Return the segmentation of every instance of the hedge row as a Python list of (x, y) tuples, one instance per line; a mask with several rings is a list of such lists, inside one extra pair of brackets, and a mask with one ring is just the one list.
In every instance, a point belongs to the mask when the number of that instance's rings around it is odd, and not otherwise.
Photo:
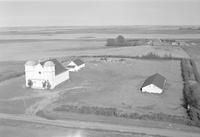
[(64, 57), (60, 58), (61, 62), (63, 63), (68, 61), (69, 60), (76, 58), (112, 58), (127, 59), (153, 59), (168, 60), (181, 60), (181, 58), (174, 57), (170, 55), (167, 55), (167, 54), (163, 56), (164, 57), (158, 55), (151, 52), (150, 53), (142, 56), (132, 56), (116, 55), (95, 55), (87, 56), (89, 55), (78, 56)]
[(195, 76), (194, 75), (192, 66), (190, 60), (186, 59), (182, 59), (181, 62), (181, 69), (183, 80), (183, 81), (188, 82), (191, 80), (195, 81)]
[(191, 64), (193, 68), (193, 72), (195, 76), (196, 81), (199, 82), (200, 82), (200, 76), (195, 62), (193, 61), (195, 60), (191, 60)]
[(168, 115), (163, 113), (155, 113), (145, 114), (141, 114), (134, 112), (126, 112), (122, 110), (120, 110), (116, 108), (109, 107), (109, 108), (104, 107), (90, 106), (85, 106), (67, 105), (62, 105), (53, 109), (54, 111), (65, 112), (79, 113), (86, 114), (91, 114), (107, 116), (112, 116), (124, 118), (134, 119), (147, 120), (151, 120), (164, 121), (183, 124), (191, 123), (191, 121), (185, 117), (183, 116)]
[(147, 54), (139, 57), (137, 58), (146, 59), (161, 59), (172, 60), (176, 60), (180, 58), (174, 57), (170, 54), (166, 54), (163, 56), (161, 56), (157, 54), (151, 52)]
[[(188, 117), (194, 121), (189, 121), (190, 125), (200, 126), (200, 123), (198, 118), (194, 118), (194, 116), (198, 116), (198, 112), (196, 111), (200, 104), (198, 103), (199, 101), (198, 97), (200, 97), (200, 91), (196, 91), (199, 90), (196, 86), (198, 86), (198, 84), (193, 85), (190, 83), (190, 79), (191, 80), (197, 81), (199, 75), (194, 62), (193, 60), (188, 60), (184, 59), (182, 60), (181, 61), (181, 65), (182, 75), (184, 83), (183, 94), (183, 105), (187, 110)], [(188, 107), (188, 106), (192, 106), (193, 107)]]

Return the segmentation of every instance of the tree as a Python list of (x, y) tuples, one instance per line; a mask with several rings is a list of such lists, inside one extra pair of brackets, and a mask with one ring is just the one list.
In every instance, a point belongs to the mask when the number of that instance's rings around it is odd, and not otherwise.
[(32, 80), (28, 80), (28, 86), (31, 87), (32, 87), (33, 83)]
[(49, 81), (46, 81), (46, 85), (47, 89), (50, 89), (51, 87), (51, 85)]
[(41, 84), (43, 84), (43, 88), (46, 88), (47, 86), (47, 85), (46, 81)]
[(116, 38), (117, 43), (120, 44), (124, 44), (126, 41), (124, 37), (120, 35)]
[(115, 46), (116, 44), (114, 39), (107, 39), (107, 43), (106, 46)]

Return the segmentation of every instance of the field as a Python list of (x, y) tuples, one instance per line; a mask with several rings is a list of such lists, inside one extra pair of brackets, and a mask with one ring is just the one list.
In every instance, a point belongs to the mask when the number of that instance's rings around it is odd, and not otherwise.
[[(88, 106), (93, 106), (112, 107), (134, 112), (143, 113), (160, 113), (160, 112), (173, 115), (177, 115), (181, 116), (185, 115), (183, 110), (181, 106), (182, 90), (182, 78), (181, 78), (179, 61), (160, 61), (138, 60), (129, 60), (121, 62), (118, 60), (111, 60), (106, 62), (102, 61), (94, 61), (87, 62), (87, 67), (83, 70), (77, 73), (72, 73), (71, 76), (70, 83), (72, 83), (78, 87), (84, 87), (80, 90), (72, 90), (69, 92), (64, 93), (64, 94), (58, 101), (54, 102), (59, 105), (62, 104), (78, 104)], [(140, 92), (140, 88), (145, 79), (149, 76), (157, 72), (161, 74), (166, 77), (168, 81), (166, 86), (165, 91), (162, 95), (157, 95), (143, 94)]]
[(153, 46), (142, 46), (115, 48), (105, 47), (105, 41), (99, 41), (93, 40), (95, 41), (74, 41), (46, 42), (30, 42), (8, 43), (0, 44), (0, 47), (4, 50), (0, 50), (0, 61), (26, 60), (31, 59), (39, 59), (53, 57), (75, 56), (94, 55), (104, 55), (131, 56), (133, 57), (138, 56), (142, 56), (151, 53), (153, 53), (160, 56), (170, 56), (178, 58), (187, 58), (189, 57), (182, 48), (178, 47), (166, 46), (167, 47)]
[(36, 124), (32, 124), (24, 122), (20, 122), (16, 121), (13, 123), (13, 121), (7, 120), (0, 120), (1, 125), (0, 126), (0, 135), (5, 135), (2, 137), (14, 137), (12, 136), (19, 137), (66, 137), (70, 136), (79, 137), (102, 137), (102, 136), (107, 137), (162, 137), (160, 136), (148, 135), (141, 133), (126, 133), (114, 132), (100, 131), (81, 129), (77, 129), (65, 128), (53, 126), (44, 125)]
[[(79, 104), (87, 106), (91, 106), (110, 107), (118, 108), (127, 111), (136, 112), (144, 114), (147, 113), (163, 113), (172, 115), (183, 116), (185, 115), (183, 108), (181, 107), (182, 101), (182, 81), (179, 61), (164, 61), (146, 60), (128, 59), (123, 61), (119, 61), (119, 59), (113, 59), (105, 61), (101, 61), (100, 59), (86, 59), (87, 63), (86, 65), (87, 67), (81, 71), (77, 73), (70, 73), (70, 80), (64, 83), (59, 87), (58, 87), (51, 93), (43, 93), (30, 89), (24, 88), (24, 77), (20, 77), (6, 82), (1, 82), (1, 99), (8, 100), (1, 104), (1, 112), (5, 112), (5, 111), (13, 113), (24, 113), (28, 111), (30, 104), (34, 105), (34, 101), (36, 110), (42, 106), (45, 108), (45, 105), (49, 105), (53, 104), (54, 107), (58, 105), (65, 104)], [(142, 94), (140, 88), (145, 79), (149, 76), (157, 72), (161, 74), (166, 77), (168, 81), (164, 93), (160, 95)], [(57, 92), (62, 91), (62, 95), (58, 98), (54, 96)], [(26, 110), (24, 110), (24, 105), (23, 98), (27, 106)], [(46, 97), (48, 103), (44, 105), (44, 99)], [(41, 100), (37, 102), (43, 102), (43, 103), (36, 103), (37, 100)], [(12, 105), (12, 101), (17, 101)], [(49, 94), (52, 98), (48, 97)], [(52, 101), (48, 102), (48, 99)], [(33, 109), (32, 111), (36, 113)], [(6, 93), (11, 92), (8, 94)]]
[[(50, 114), (52, 119), (58, 119), (62, 120), (71, 115), (73, 119), (82, 119), (90, 121), (101, 120), (98, 122), (107, 122), (105, 118), (99, 119), (100, 116), (88, 113), (81, 114), (73, 110), (73, 107), (78, 108), (85, 107), (109, 109), (116, 109), (120, 112), (129, 113), (136, 113), (139, 115), (150, 115), (156, 114), (159, 118), (160, 114), (168, 115), (173, 118), (178, 117), (187, 118), (185, 111), (182, 105), (183, 103), (183, 82), (181, 74), (180, 62), (179, 58), (194, 58), (200, 72), (200, 64), (199, 49), (198, 45), (186, 45), (182, 47), (178, 46), (150, 46), (146, 45), (131, 47), (106, 47), (106, 38), (113, 38), (120, 34), (129, 39), (140, 38), (159, 38), (186, 39), (193, 38), (195, 39), (199, 37), (199, 30), (191, 30), (186, 28), (172, 27), (160, 28), (148, 27), (144, 27), (122, 28), (118, 27), (104, 28), (69, 28), (65, 27), (35, 28), (8, 28), (0, 30), (0, 66), (0, 113), (13, 114), (17, 114), (25, 116), (42, 116), (40, 112), (46, 112)], [(81, 56), (86, 63), (86, 67), (81, 71), (74, 73), (70, 73), (70, 79), (57, 87), (53, 90), (40, 90), (30, 89), (25, 87), (24, 68), (25, 61), (31, 59), (45, 59), (54, 57), (62, 60), (64, 65), (68, 65), (66, 61), (73, 56)], [(64, 136), (68, 133), (74, 133), (78, 130), (56, 128), (33, 124), (31, 125), (25, 123), (21, 124), (16, 121), (5, 121), (1, 119), (3, 126), (0, 126), (0, 133), (8, 137), (15, 135), (20, 137), (29, 135), (34, 137), (51, 136), (51, 137)], [(146, 78), (155, 73), (159, 73), (168, 79), (163, 93), (159, 95), (155, 94), (141, 93), (140, 88)], [(139, 134), (113, 133), (101, 131), (86, 131), (85, 136), (103, 136), (138, 136), (145, 137), (145, 134)], [(167, 127), (176, 128), (167, 122), (178, 123), (171, 121), (162, 120), (162, 116), (160, 121), (155, 121), (146, 118), (153, 123), (145, 125), (145, 121), (140, 119), (137, 124), (143, 126), (165, 128)], [(129, 119), (125, 119), (117, 117), (106, 117), (112, 122), (115, 118), (120, 120), (127, 124)], [(157, 59), (148, 59), (143, 57), (150, 54), (156, 55)], [(72, 106), (72, 110), (66, 111), (65, 106)], [(172, 57), (169, 59), (161, 59), (158, 57)], [(26, 128), (26, 132), (18, 132), (24, 128)], [(107, 56), (114, 56), (119, 58), (110, 58)], [(161, 120), (164, 124), (158, 125)], [(134, 57), (131, 59), (122, 57)], [(48, 118), (47, 114), (42, 118)], [(187, 130), (186, 126), (181, 129)]]
[(198, 43), (199, 41), (198, 39), (198, 42), (194, 45), (191, 44), (194, 42), (189, 42), (188, 44), (183, 47), (183, 48), (189, 56), (193, 59), (194, 59), (195, 62), (197, 66), (198, 72), (200, 72), (200, 43)]

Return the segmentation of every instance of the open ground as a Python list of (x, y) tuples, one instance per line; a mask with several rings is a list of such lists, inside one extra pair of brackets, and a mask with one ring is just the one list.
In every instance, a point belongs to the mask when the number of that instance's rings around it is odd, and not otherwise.
[[(130, 59), (120, 58), (124, 56), (134, 57), (138, 58), (152, 53), (162, 57), (169, 56), (173, 58), (193, 58), (199, 63), (198, 49), (198, 44), (194, 49), (192, 45), (184, 47), (172, 46), (149, 46), (147, 45), (131, 47), (119, 47), (115, 48), (105, 47), (105, 38), (116, 37), (116, 33), (104, 34), (83, 33), (79, 34), (48, 34), (34, 34), (7, 34), (1, 33), (0, 46), (0, 66), (0, 112), (7, 114), (16, 114), (30, 116), (36, 116), (37, 112), (41, 112), (43, 110), (47, 112), (52, 112), (54, 117), (62, 115), (63, 120), (64, 115), (71, 114), (64, 111), (54, 111), (59, 108), (65, 105), (84, 106), (90, 106), (106, 108), (116, 108), (122, 111), (129, 112), (136, 112), (140, 114), (162, 113), (168, 115), (182, 117), (186, 117), (186, 113), (182, 105), (182, 95), (183, 83), (181, 75), (180, 60), (164, 60)], [(86, 67), (82, 70), (76, 73), (70, 73), (70, 80), (63, 83), (52, 91), (48, 91), (30, 89), (25, 87), (24, 72), (24, 62), (29, 59), (44, 59), (55, 57), (61, 59), (70, 57), (73, 56), (118, 56), (119, 58), (92, 58), (82, 58), (86, 63)], [(163, 94), (159, 95), (154, 95), (141, 93), (140, 88), (145, 79), (155, 73), (159, 73), (166, 77), (167, 81)], [(132, 38), (144, 37), (165, 38), (179, 38), (198, 37), (198, 33), (177, 34), (173, 33), (159, 34), (126, 34), (125, 37)], [(0, 134), (3, 133), (9, 137), (15, 134), (21, 127), (18, 128), (9, 126), (12, 122), (10, 124), (0, 127)], [(45, 135), (49, 135), (51, 132), (42, 132), (36, 136), (35, 129), (29, 130), (29, 126), (26, 133), (17, 134), (24, 136), (28, 134), (39, 137)], [(72, 119), (77, 119), (81, 118), (82, 114), (75, 114)], [(100, 133), (91, 133), (98, 137)], [(155, 123), (151, 126), (159, 125)], [(109, 136), (119, 136), (114, 134)], [(66, 65), (67, 61), (62, 63)], [(119, 137), (123, 134), (120, 132)], [(89, 116), (85, 117), (89, 120)], [(141, 125), (145, 126), (145, 122)], [(158, 128), (166, 128), (164, 126)], [(17, 123), (15, 120), (13, 123)], [(146, 135), (140, 135), (143, 137)]]

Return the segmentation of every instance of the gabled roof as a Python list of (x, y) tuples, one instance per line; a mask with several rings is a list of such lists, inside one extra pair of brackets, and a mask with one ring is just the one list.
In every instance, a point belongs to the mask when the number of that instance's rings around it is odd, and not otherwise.
[(147, 78), (143, 84), (142, 87), (149, 86), (147, 85), (153, 84), (158, 87), (162, 89), (163, 89), (165, 82), (166, 78), (163, 76), (157, 73)]
[(85, 63), (83, 61), (79, 59), (76, 59), (72, 61), (78, 66), (82, 65), (83, 64)]
[(54, 63), (55, 67), (55, 75), (58, 75), (68, 70), (56, 59), (51, 59), (47, 60), (39, 63), (42, 65), (46, 64), (45, 63), (45, 62), (50, 61), (52, 61)]
[(68, 65), (67, 68), (74, 68), (76, 66), (70, 65)]

